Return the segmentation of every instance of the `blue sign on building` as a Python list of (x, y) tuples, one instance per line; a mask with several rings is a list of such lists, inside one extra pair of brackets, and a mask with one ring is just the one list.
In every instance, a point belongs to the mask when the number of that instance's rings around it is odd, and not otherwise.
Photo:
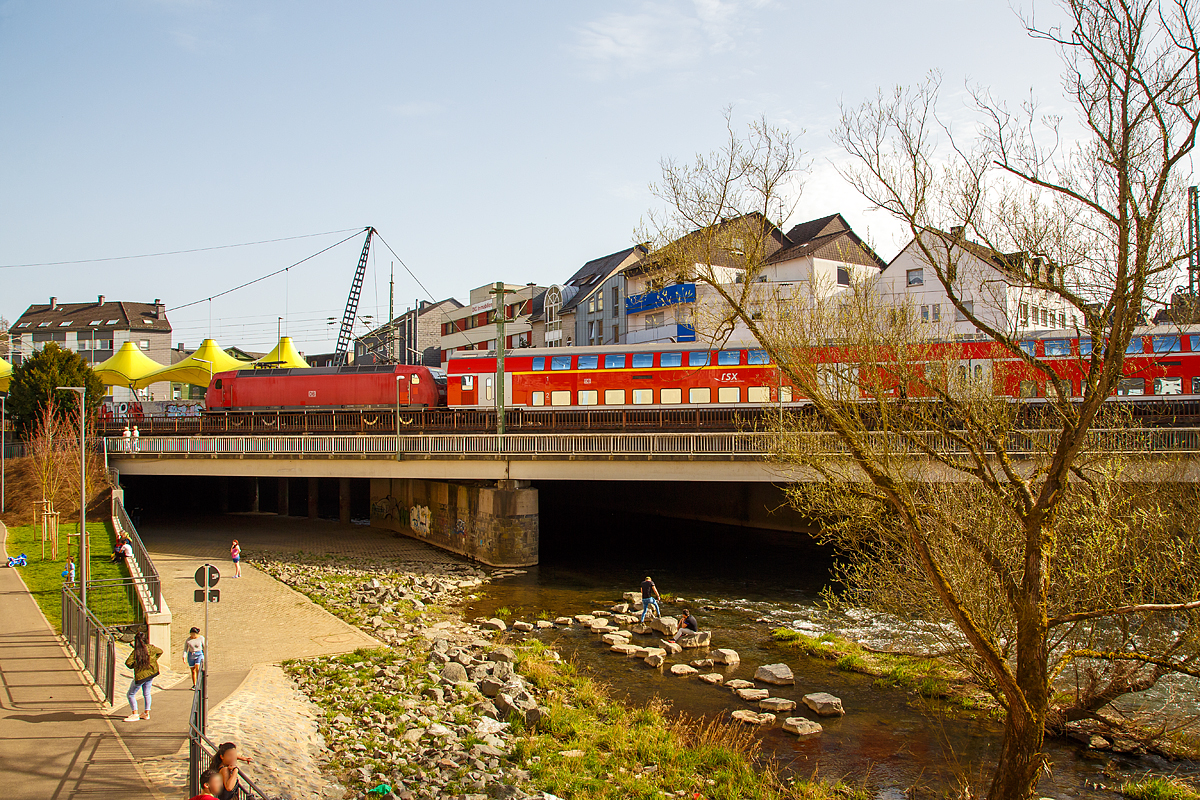
[(658, 292), (649, 292), (638, 295), (630, 296), (625, 299), (625, 313), (629, 314), (663, 308), (684, 303), (694, 303), (696, 299), (696, 289), (694, 283), (682, 283), (668, 286)]

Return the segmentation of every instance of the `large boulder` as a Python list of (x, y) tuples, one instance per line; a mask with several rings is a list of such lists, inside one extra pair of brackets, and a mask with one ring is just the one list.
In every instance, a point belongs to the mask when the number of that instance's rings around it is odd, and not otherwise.
[(795, 680), (792, 670), (786, 664), (779, 663), (760, 666), (755, 672), (754, 679), (759, 682), (767, 683), (777, 685), (795, 685)]
[(841, 699), (825, 692), (807, 694), (803, 697), (803, 701), (812, 711), (821, 716), (841, 716), (845, 714)]
[(695, 632), (688, 630), (678, 632), (674, 641), (682, 648), (692, 648), (709, 647), (711, 640), (711, 631), (705, 631)]
[(816, 722), (803, 717), (790, 717), (785, 719), (782, 726), (784, 731), (803, 737), (816, 735), (821, 733), (823, 729), (821, 725)]
[(743, 700), (753, 702), (757, 702), (765, 699), (769, 697), (769, 691), (765, 689), (750, 688), (748, 689), (738, 689), (734, 692)]
[(527, 632), (534, 630), (534, 624), (522, 621), (518, 621), (513, 623), (512, 627), (514, 631)]
[(507, 624), (502, 620), (498, 618), (492, 618), (481, 623), (481, 627), (487, 630), (493, 630), (501, 632), (507, 630)]
[(635, 591), (631, 592), (626, 592), (622, 595), (622, 599), (629, 604), (636, 603), (634, 602), (640, 603), (641, 597), (640, 591)]
[(486, 654), (486, 660), (493, 662), (506, 662), (510, 663), (516, 661), (516, 653), (512, 648), (506, 647), (500, 647), (491, 651)]
[(731, 649), (717, 649), (711, 651), (710, 656), (715, 664), (736, 665), (740, 663), (740, 657), (736, 651)]
[(774, 713), (786, 712), (795, 709), (797, 705), (796, 701), (786, 698), (770, 697), (759, 701), (759, 709), (763, 711), (768, 711)]
[(663, 648), (667, 653), (669, 655), (676, 655), (682, 652), (682, 648), (676, 643), (671, 641), (663, 640), (662, 642)]
[(760, 725), (766, 725), (773, 724), (776, 718), (774, 714), (768, 713), (760, 713), (744, 709), (732, 711), (732, 718), (747, 724)]
[(674, 636), (678, 630), (678, 620), (673, 617), (665, 616), (663, 617), (651, 617), (648, 623), (653, 630), (668, 636)]
[(440, 674), (443, 681), (450, 683), (460, 683), (467, 682), (469, 678), (465, 667), (457, 662), (449, 662), (443, 668)]
[(615, 614), (627, 614), (629, 607), (629, 602), (624, 602), (616, 604), (610, 608), (610, 611)]

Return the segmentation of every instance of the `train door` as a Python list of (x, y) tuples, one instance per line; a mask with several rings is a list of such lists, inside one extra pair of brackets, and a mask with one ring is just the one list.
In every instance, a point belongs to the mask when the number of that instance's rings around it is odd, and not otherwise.
[(396, 392), (396, 405), (402, 407), (410, 405), (413, 392), (412, 381), (415, 375), (411, 374), (398, 374), (395, 376)]
[(478, 405), (478, 388), (476, 384), (476, 376), (472, 375), (459, 375), (461, 405), (469, 407)]
[(991, 359), (964, 359), (959, 362), (958, 371), (958, 378), (962, 385), (974, 387), (983, 387), (989, 394), (993, 393)]

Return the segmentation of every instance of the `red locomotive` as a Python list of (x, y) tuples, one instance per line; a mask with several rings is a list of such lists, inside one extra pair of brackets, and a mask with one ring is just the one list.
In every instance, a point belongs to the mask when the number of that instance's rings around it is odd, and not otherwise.
[(369, 365), (303, 369), (259, 369), (228, 371), (214, 375), (206, 396), (207, 411), (283, 410), (394, 409), (421, 410), (445, 405), (445, 376), (424, 366), (396, 365)]

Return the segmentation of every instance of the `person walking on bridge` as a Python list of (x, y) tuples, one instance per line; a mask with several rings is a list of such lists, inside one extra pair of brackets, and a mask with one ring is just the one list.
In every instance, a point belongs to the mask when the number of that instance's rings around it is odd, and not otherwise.
[(642, 612), (640, 623), (644, 625), (647, 612), (652, 604), (655, 611), (655, 616), (661, 616), (661, 611), (659, 605), (659, 601), (661, 598), (656, 586), (650, 576), (647, 576), (641, 584), (642, 606)]

